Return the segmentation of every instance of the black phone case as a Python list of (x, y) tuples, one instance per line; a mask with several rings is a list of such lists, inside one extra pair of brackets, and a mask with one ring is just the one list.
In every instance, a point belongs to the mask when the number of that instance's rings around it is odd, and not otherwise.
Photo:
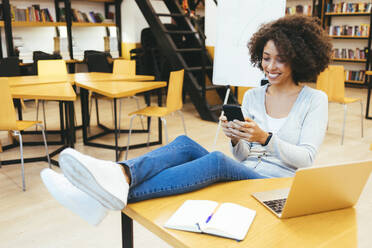
[(224, 105), (223, 104), (223, 109), (224, 113), (227, 118), (228, 121), (232, 121), (236, 119), (236, 120), (243, 121), (244, 121), (244, 117), (241, 110), (240, 106), (235, 105), (231, 105), (228, 104)]

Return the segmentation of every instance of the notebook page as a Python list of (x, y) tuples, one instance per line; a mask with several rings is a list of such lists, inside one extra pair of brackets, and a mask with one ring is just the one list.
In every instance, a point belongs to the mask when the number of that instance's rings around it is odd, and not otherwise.
[(169, 228), (188, 231), (196, 232), (200, 232), (199, 227), (198, 229), (197, 223), (205, 221), (212, 212), (217, 207), (218, 203), (213, 201), (203, 200), (186, 200), (183, 204), (171, 217), (165, 224), (164, 227)]
[(203, 227), (203, 231), (216, 235), (222, 236), (239, 240), (243, 240), (254, 218), (256, 213), (255, 211), (239, 205), (231, 203), (223, 203), (212, 217), (210, 221)]

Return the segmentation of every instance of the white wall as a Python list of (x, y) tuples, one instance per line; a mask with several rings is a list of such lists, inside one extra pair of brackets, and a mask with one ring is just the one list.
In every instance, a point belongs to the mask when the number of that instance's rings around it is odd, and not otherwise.
[(205, 0), (205, 34), (207, 38), (206, 41), (206, 46), (215, 46), (216, 36), (216, 17), (217, 7), (214, 1), (212, 0)]
[[(131, 43), (140, 43), (140, 36), (142, 29), (146, 28), (149, 26), (142, 13), (134, 0), (124, 0), (122, 4), (122, 42)], [(169, 13), (169, 12), (165, 5), (163, 1), (151, 1), (153, 7), (157, 13)], [(166, 17), (162, 17), (161, 19), (163, 23), (170, 23), (170, 18)]]

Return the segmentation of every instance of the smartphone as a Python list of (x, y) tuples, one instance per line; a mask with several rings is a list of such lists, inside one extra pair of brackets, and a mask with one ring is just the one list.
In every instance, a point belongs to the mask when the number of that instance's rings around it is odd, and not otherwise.
[(224, 114), (227, 118), (228, 121), (232, 121), (236, 119), (236, 120), (243, 121), (244, 121), (244, 117), (240, 106), (236, 105), (224, 104), (223, 107)]

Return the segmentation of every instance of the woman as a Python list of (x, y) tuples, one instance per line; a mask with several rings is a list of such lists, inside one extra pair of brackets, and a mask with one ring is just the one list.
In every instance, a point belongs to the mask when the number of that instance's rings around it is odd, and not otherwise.
[(313, 162), (318, 148), (324, 138), (327, 122), (327, 96), (322, 92), (297, 84), (304, 81), (315, 80), (319, 73), (325, 69), (330, 61), (331, 45), (326, 35), (315, 19), (303, 16), (291, 16), (282, 18), (262, 26), (253, 36), (248, 45), (252, 63), (257, 66), (266, 74), (269, 84), (249, 91), (245, 94), (242, 107), (246, 120), (228, 122), (225, 116), (221, 117), (224, 134), (231, 139), (231, 149), (237, 161), (219, 152), (210, 153), (186, 136), (180, 136), (171, 143), (137, 158), (118, 163), (96, 159), (82, 154), (72, 149), (66, 149), (60, 155), (59, 160), (64, 176), (48, 169), (42, 171), (41, 176), (50, 193), (62, 204), (91, 223), (98, 224), (104, 217), (108, 209), (115, 210), (122, 210), (127, 203), (158, 197), (188, 192), (205, 187), (215, 182), (259, 178), (292, 176), (297, 168), (311, 166)]

